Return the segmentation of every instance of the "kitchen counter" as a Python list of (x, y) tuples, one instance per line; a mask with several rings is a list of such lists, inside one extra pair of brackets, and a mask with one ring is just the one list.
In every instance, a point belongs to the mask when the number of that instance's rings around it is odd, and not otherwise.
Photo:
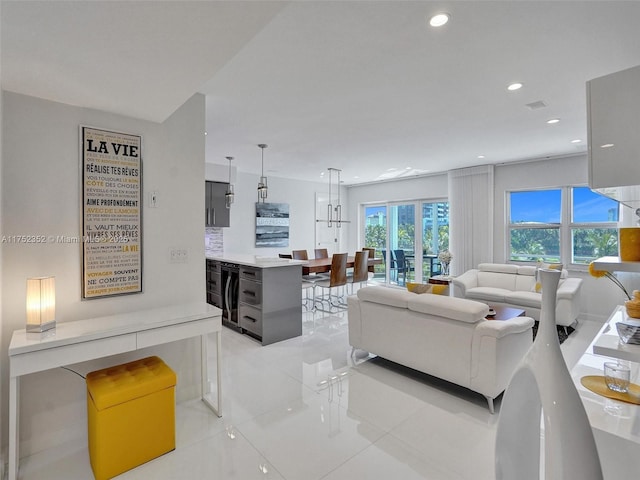
[(250, 335), (265, 345), (302, 335), (302, 266), (305, 261), (236, 254), (237, 255), (206, 256), (207, 302), (223, 309), (222, 324), (241, 333)]
[(264, 268), (288, 266), (299, 266), (305, 264), (306, 262), (302, 260), (283, 259), (276, 257), (270, 257), (257, 255), (243, 254), (226, 254), (222, 256), (206, 256), (206, 259), (237, 264), (246, 266)]

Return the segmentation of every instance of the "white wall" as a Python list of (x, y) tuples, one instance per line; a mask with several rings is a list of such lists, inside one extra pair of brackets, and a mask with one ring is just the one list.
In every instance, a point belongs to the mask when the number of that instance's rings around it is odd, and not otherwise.
[[(57, 290), (56, 316), (58, 322), (68, 321), (205, 299), (204, 268), (204, 181), (204, 97), (196, 94), (161, 125), (84, 108), (79, 108), (4, 91), (2, 167), (2, 231), (4, 235), (56, 235), (75, 236), (80, 234), (80, 193), (79, 124), (142, 135), (144, 208), (143, 213), (143, 293), (104, 299), (81, 301), (81, 252), (79, 244), (4, 244), (2, 251), (2, 342), (0, 354), (6, 360), (9, 341), (13, 330), (24, 328), (26, 277), (55, 274)], [(85, 384), (81, 378), (61, 369), (26, 376), (22, 383), (21, 454), (26, 455), (68, 441), (86, 442)], [(178, 374), (178, 399), (192, 398), (199, 394), (199, 342), (190, 339), (132, 355), (122, 355), (79, 365), (74, 368), (83, 373), (152, 353), (160, 355)], [(169, 247), (187, 248), (189, 257), (187, 264), (169, 264)], [(2, 361), (2, 418), (7, 415), (8, 362)], [(158, 208), (148, 208), (145, 193), (156, 189), (159, 197)], [(3, 445), (8, 433), (3, 431)]]
[[(289, 253), (295, 249), (306, 249), (312, 258), (315, 241), (315, 193), (327, 190), (329, 186), (322, 183), (293, 180), (268, 176), (268, 183), (269, 187), (267, 203), (289, 203), (290, 229), (289, 246), (280, 248), (255, 248), (255, 204), (257, 200), (257, 186), (260, 175), (241, 172), (237, 172), (234, 186), (235, 190), (235, 201), (231, 208), (230, 227), (223, 228), (224, 254), (251, 254), (265, 256), (277, 257), (278, 253)], [(226, 181), (226, 178), (208, 178)]]

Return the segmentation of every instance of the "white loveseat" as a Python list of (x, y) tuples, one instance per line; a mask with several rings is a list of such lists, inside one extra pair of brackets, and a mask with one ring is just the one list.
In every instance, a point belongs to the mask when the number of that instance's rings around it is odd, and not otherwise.
[(387, 359), (478, 392), (486, 397), (490, 411), (494, 413), (493, 400), (505, 390), (517, 365), (532, 344), (532, 328), (534, 320), (526, 316), (504, 321), (485, 319), (489, 309), (486, 304), (448, 296), (428, 294), (416, 294), (400, 289), (378, 286), (360, 288), (356, 295), (348, 296), (349, 343), (355, 349), (362, 349)]
[[(454, 295), (464, 298), (484, 302), (493, 306), (500, 305), (512, 307), (518, 307), (524, 310), (526, 315), (539, 321), (543, 293), (535, 291), (536, 278), (535, 280), (536, 267), (511, 264), (481, 263), (477, 269), (470, 270), (452, 280), (454, 287)], [(580, 294), (582, 279), (578, 278), (568, 278), (567, 271), (563, 269), (556, 296), (556, 324), (566, 328), (576, 321), (580, 311)]]

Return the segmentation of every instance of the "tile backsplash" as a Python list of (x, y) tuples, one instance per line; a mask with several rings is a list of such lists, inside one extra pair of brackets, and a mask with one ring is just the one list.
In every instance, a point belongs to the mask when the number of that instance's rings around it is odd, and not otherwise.
[(217, 256), (223, 254), (223, 229), (220, 227), (205, 227), (205, 256)]

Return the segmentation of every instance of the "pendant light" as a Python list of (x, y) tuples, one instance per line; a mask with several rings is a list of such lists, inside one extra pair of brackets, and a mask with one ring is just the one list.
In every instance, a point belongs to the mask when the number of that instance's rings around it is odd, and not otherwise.
[[(334, 223), (339, 229), (343, 223), (350, 223), (350, 221), (342, 219), (342, 206), (340, 202), (340, 186), (341, 182), (340, 178), (341, 170), (334, 168), (328, 168), (329, 174), (329, 190), (327, 210), (327, 220), (316, 220), (316, 222), (326, 222), (328, 227), (332, 227)], [(334, 205), (332, 192), (333, 184), (333, 177), (336, 173), (336, 182), (335, 189), (337, 193), (337, 201)]]
[(267, 179), (264, 175), (264, 149), (269, 146), (265, 144), (258, 144), (258, 146), (262, 151), (262, 158), (261, 163), (262, 167), (261, 174), (257, 189), (258, 193), (258, 200), (264, 202), (268, 194), (268, 190)]
[(234, 186), (231, 182), (231, 162), (234, 157), (227, 156), (229, 157), (225, 157), (229, 162), (229, 179), (226, 192), (225, 193), (225, 204), (226, 208), (230, 208), (230, 207), (234, 202)]

